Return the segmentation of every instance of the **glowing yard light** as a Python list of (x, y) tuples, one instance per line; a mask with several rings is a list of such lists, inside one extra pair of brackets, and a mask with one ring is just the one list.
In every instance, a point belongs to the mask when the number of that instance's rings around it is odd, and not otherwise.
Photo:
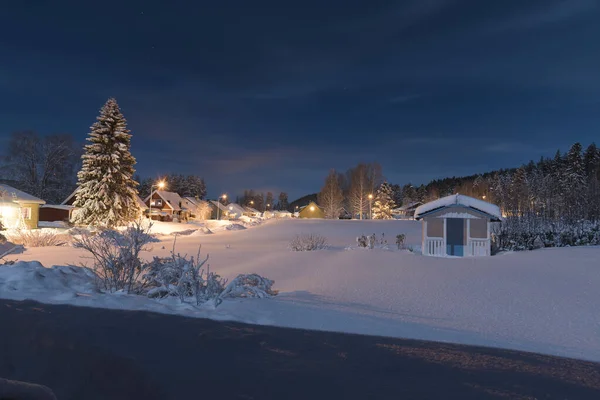
[(18, 224), (19, 220), (19, 213), (20, 211), (17, 204), (8, 202), (0, 202), (0, 220), (5, 228), (16, 228)]
[(315, 209), (315, 207), (314, 206), (310, 206), (310, 211), (314, 211)]

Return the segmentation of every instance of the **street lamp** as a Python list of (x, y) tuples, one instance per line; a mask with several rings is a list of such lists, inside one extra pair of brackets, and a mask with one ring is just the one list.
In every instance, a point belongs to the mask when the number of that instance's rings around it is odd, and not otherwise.
[(226, 200), (228, 195), (224, 194), (216, 201), (218, 202), (217, 206), (218, 210), (217, 220), (220, 220), (220, 207), (219, 205), (221, 200), (220, 199)]
[(152, 220), (152, 214), (151, 216), (152, 210), (152, 206), (153, 198), (152, 198), (154, 191), (153, 193), (153, 188), (161, 189), (161, 190), (165, 188), (166, 184), (164, 181), (160, 181), (153, 185), (151, 185), (151, 192), (149, 202), (149, 219)]
[(369, 201), (369, 206), (370, 218), (368, 219), (372, 219), (372, 203), (373, 195), (371, 194), (368, 195)]

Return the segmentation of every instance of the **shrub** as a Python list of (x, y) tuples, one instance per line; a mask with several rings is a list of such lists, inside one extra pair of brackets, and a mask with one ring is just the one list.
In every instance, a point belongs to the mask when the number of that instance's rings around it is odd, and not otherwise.
[(59, 234), (56, 231), (43, 229), (37, 229), (33, 230), (29, 229), (20, 229), (9, 234), (11, 242), (28, 247), (41, 247), (62, 246), (68, 243), (70, 239), (69, 235)]
[(374, 234), (368, 236), (362, 235), (356, 238), (357, 246), (360, 248), (365, 248), (374, 249), (375, 247), (380, 248), (387, 248), (388, 244), (387, 240), (385, 239), (385, 235), (383, 232), (380, 239)]
[(402, 249), (405, 248), (405, 238), (406, 238), (405, 234), (399, 234), (397, 235), (396, 236), (396, 244), (398, 249)]
[(304, 234), (302, 235), (298, 235), (290, 242), (289, 246), (292, 251), (311, 251), (323, 249), (327, 247), (327, 241), (325, 237), (317, 234)]
[(209, 266), (203, 269), (209, 257), (201, 258), (199, 249), (197, 256), (189, 258), (185, 255), (175, 254), (175, 243), (170, 257), (164, 258), (155, 257), (142, 279), (150, 286), (154, 287), (147, 292), (149, 297), (157, 297), (176, 296), (183, 302), (190, 297), (194, 298), (197, 305), (213, 300), (217, 306), (221, 301), (219, 297), (222, 292), (227, 281), (223, 279), (218, 275), (210, 271)]
[(139, 221), (121, 232), (114, 230), (104, 230), (97, 234), (82, 232), (81, 237), (74, 240), (74, 247), (83, 249), (89, 252), (94, 263), (92, 268), (98, 277), (100, 286), (105, 290), (112, 292), (123, 290), (129, 293), (143, 293), (145, 289), (143, 283), (141, 285), (139, 279), (150, 265), (139, 258), (141, 252), (150, 250), (149, 243), (157, 241), (149, 232), (152, 225), (151, 223), (145, 229)]

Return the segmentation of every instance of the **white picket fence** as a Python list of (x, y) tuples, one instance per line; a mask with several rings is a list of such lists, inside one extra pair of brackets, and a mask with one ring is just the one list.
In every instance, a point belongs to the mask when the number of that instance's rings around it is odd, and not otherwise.
[(468, 252), (466, 256), (490, 256), (490, 239), (475, 239), (471, 238), (468, 240), (468, 244), (467, 248)]
[(423, 255), (432, 256), (446, 256), (446, 249), (444, 243), (444, 238), (427, 238), (425, 240), (423, 250), (422, 248)]

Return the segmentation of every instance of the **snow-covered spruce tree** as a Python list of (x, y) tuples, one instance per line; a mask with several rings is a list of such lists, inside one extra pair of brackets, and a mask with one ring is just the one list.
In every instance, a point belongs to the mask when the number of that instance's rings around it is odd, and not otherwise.
[(392, 219), (392, 211), (396, 206), (393, 199), (393, 190), (390, 184), (384, 181), (379, 188), (376, 193), (374, 202), (372, 210), (372, 215), (373, 219)]
[(74, 206), (79, 207), (72, 220), (75, 224), (111, 227), (122, 225), (130, 222), (139, 217), (140, 209), (136, 199), (138, 183), (133, 179), (135, 159), (130, 152), (130, 144), (131, 136), (127, 128), (126, 121), (115, 99), (111, 97), (102, 108), (96, 122), (92, 126), (87, 141), (91, 143), (84, 147), (82, 168), (78, 174), (78, 186)]
[(564, 167), (563, 181), (562, 185), (564, 189), (567, 215), (569, 219), (574, 220), (582, 218), (586, 209), (587, 191), (587, 181), (582, 153), (582, 147), (580, 143), (574, 143), (566, 156)]

